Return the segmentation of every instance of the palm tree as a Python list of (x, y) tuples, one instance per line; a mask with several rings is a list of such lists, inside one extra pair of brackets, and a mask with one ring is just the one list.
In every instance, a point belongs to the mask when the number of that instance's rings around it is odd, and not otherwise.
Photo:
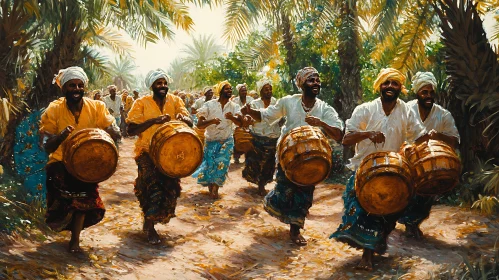
[(182, 49), (182, 53), (186, 55), (186, 56), (182, 58), (182, 66), (192, 70), (199, 65), (205, 65), (213, 61), (224, 50), (223, 46), (217, 44), (215, 38), (211, 35), (202, 35), (197, 38), (193, 38), (192, 44), (186, 46)]
[(110, 67), (109, 71), (114, 83), (118, 88), (120, 90), (126, 88), (131, 89), (135, 83), (135, 78), (132, 72), (138, 68), (133, 61), (129, 59), (126, 59), (120, 56), (120, 59), (115, 59), (115, 61), (110, 63)]

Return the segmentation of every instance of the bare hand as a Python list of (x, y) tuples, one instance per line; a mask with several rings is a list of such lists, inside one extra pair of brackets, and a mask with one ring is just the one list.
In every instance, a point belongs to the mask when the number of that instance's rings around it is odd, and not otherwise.
[(384, 133), (377, 131), (371, 131), (368, 138), (374, 143), (384, 143), (385, 141), (385, 137)]
[(314, 126), (322, 126), (322, 122), (319, 118), (312, 116), (307, 116), (305, 119), (305, 123), (306, 121), (309, 125)]
[(219, 118), (215, 118), (211, 120), (212, 124), (213, 124), (217, 125), (221, 123), (221, 120)]
[(255, 121), (251, 116), (247, 115), (243, 117), (242, 121), (242, 125), (243, 127), (247, 127), (254, 124), (255, 122)]
[(183, 115), (179, 113), (179, 114), (176, 115), (176, 119), (180, 121), (183, 121), (184, 119), (184, 115)]
[(154, 119), (155, 120), (154, 123), (157, 124), (162, 124), (167, 122), (171, 120), (171, 116), (169, 114), (165, 114), (165, 115), (160, 116)]
[(232, 113), (233, 112), (229, 112), (225, 114), (225, 118), (228, 119), (233, 119), (234, 117)]
[(250, 110), (250, 104), (247, 104), (240, 109), (242, 110), (240, 110), (243, 115), (245, 115), (249, 114)]
[(429, 131), (428, 134), (428, 135), (430, 139), (434, 139), (434, 140), (438, 139), (438, 132), (434, 129), (433, 129)]
[(73, 132), (75, 128), (72, 126), (70, 125), (68, 126), (60, 132), (59, 137), (63, 140), (67, 138), (71, 132)]

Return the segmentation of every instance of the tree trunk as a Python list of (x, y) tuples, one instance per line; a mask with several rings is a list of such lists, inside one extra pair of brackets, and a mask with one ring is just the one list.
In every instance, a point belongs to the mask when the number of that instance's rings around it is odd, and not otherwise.
[[(340, 72), (340, 78), (341, 90), (334, 96), (334, 105), (341, 119), (345, 121), (350, 118), (352, 113), (356, 106), (362, 103), (362, 89), (360, 72), (361, 68), (359, 61), (359, 56), (358, 51), (360, 44), (359, 36), (357, 26), (357, 21), (356, 0), (348, 0), (344, 2), (340, 12), (341, 19), (340, 36), (338, 51)], [(343, 159), (345, 161), (354, 155), (353, 145), (352, 147), (344, 147)]]
[(61, 19), (60, 28), (54, 40), (54, 45), (52, 49), (47, 52), (45, 58), (36, 72), (36, 77), (34, 80), (31, 93), (27, 99), (27, 103), (31, 108), (40, 109), (45, 107), (52, 101), (60, 97), (61, 92), (58, 86), (52, 83), (54, 76), (59, 70), (67, 67), (80, 65), (82, 61), (81, 57), (80, 48), (82, 40), (80, 30), (81, 21), (79, 17), (80, 13), (77, 1), (67, 1), (67, 6), (61, 7)]
[(286, 50), (286, 55), (285, 59), (288, 66), (288, 82), (293, 86), (293, 92), (297, 91), (296, 85), (292, 82), (294, 78), (294, 74), (297, 71), (295, 63), (296, 61), (296, 46), (293, 38), (293, 34), (291, 30), (291, 26), (289, 16), (283, 11), (281, 11), (281, 18), (282, 26), (281, 26), (283, 37), (283, 44)]

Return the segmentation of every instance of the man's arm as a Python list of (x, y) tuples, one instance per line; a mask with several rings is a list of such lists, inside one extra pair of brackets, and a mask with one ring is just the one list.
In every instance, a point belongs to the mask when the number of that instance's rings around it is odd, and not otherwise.
[(254, 120), (256, 122), (261, 122), (262, 118), (261, 116), (261, 112), (252, 108), (251, 108), (250, 104), (246, 104), (245, 106), (241, 108), (241, 112), (242, 114), (251, 116)]
[(225, 118), (230, 120), (239, 127), (241, 127), (243, 123), (241, 115), (237, 114), (235, 116), (231, 113), (233, 112), (229, 112), (225, 114)]
[(72, 126), (68, 126), (58, 134), (54, 135), (55, 134), (50, 134), (46, 132), (42, 132), (43, 142), (43, 146), (45, 151), (50, 154), (56, 151), (60, 145), (69, 135), (74, 129), (74, 127)]
[(171, 119), (170, 115), (166, 114), (164, 115), (150, 119), (140, 124), (130, 123), (128, 124), (127, 129), (127, 133), (132, 136), (138, 135), (140, 134), (149, 128), (153, 125), (158, 124), (162, 124), (167, 122), (171, 120)]
[(310, 125), (320, 127), (324, 129), (327, 135), (336, 141), (340, 142), (343, 136), (343, 132), (338, 128), (330, 125), (316, 117), (312, 116), (305, 117), (305, 121)]
[(198, 120), (197, 127), (200, 129), (204, 129), (209, 126), (212, 125), (217, 125), (222, 121), (218, 118), (216, 118), (209, 120), (205, 120), (207, 119), (203, 116), (200, 116)]
[(373, 143), (380, 143), (385, 142), (385, 136), (382, 132), (376, 131), (358, 131), (354, 132), (350, 132), (344, 136), (342, 143), (342, 144), (346, 146), (350, 146), (358, 143), (366, 139), (370, 139)]

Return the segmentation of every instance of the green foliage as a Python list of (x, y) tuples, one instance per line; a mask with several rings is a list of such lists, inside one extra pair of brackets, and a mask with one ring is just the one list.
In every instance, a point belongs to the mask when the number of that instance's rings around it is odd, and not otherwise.
[(11, 172), (6, 172), (0, 175), (0, 232), (7, 233), (17, 233), (26, 236), (31, 228), (35, 228), (47, 230), (47, 228), (44, 222), (44, 207), (41, 198), (32, 199), (30, 204), (25, 203), (28, 194), (26, 192), (20, 180), (9, 173)]

